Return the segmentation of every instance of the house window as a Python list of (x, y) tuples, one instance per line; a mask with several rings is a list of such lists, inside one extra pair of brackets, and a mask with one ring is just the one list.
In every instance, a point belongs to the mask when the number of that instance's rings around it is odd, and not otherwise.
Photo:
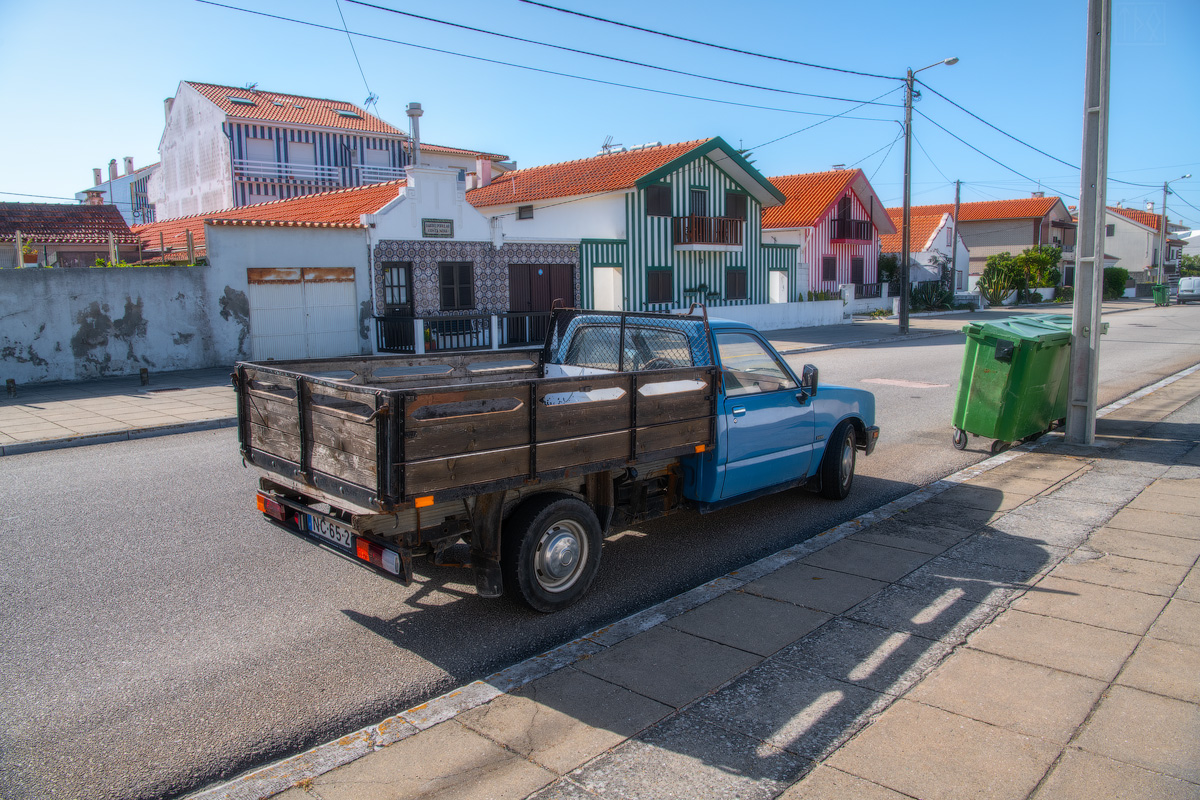
[(441, 305), (441, 310), (468, 310), (474, 308), (473, 285), (473, 264), (469, 262), (439, 262)]
[(725, 200), (725, 217), (740, 219), (744, 221), (747, 219), (747, 196), (739, 192), (726, 191)]
[(1105, 237), (1115, 237), (1115, 224), (1107, 224), (1105, 227)]
[(316, 164), (315, 147), (313, 143), (291, 142), (288, 145), (288, 160), (290, 164), (300, 165), (312, 167)]
[(689, 193), (689, 212), (690, 216), (705, 217), (709, 216), (708, 203), (708, 193), (707, 189), (701, 188), (692, 188)]
[(648, 273), (648, 286), (647, 301), (651, 303), (669, 303), (673, 301), (673, 272), (669, 269), (650, 269)]
[(276, 153), (275, 144), (273, 140), (265, 138), (248, 137), (245, 141), (245, 153), (247, 160), (265, 162), (276, 162)]
[(518, 207), (517, 214), (517, 220), (533, 219), (534, 215), (534, 210), (533, 205), (523, 205)]
[(839, 200), (838, 206), (837, 217), (840, 219), (851, 219), (851, 198), (847, 195)]
[(648, 186), (645, 191), (647, 216), (663, 216), (668, 217), (672, 216), (671, 186), (662, 184)]
[(860, 257), (851, 257), (851, 283), (858, 285), (865, 283), (865, 265), (864, 258)]
[(747, 280), (748, 270), (744, 267), (731, 267), (726, 269), (725, 274), (725, 295), (726, 299), (748, 299), (748, 289)]
[(950, 228), (946, 228), (945, 245), (950, 248), (953, 244), (953, 230)]
[(823, 282), (836, 282), (837, 278), (837, 261), (836, 256), (824, 256), (822, 259), (822, 269), (821, 278)]

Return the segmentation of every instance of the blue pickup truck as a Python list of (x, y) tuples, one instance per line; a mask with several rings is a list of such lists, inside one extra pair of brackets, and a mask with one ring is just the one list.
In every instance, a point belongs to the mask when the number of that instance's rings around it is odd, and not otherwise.
[(870, 455), (878, 438), (871, 392), (819, 384), (817, 369), (808, 364), (798, 376), (752, 326), (708, 317), (703, 307), (684, 315), (557, 310), (551, 319), (544, 348), (534, 352), (468, 352), (406, 357), (382, 356), (238, 364), (235, 376), (242, 457), (262, 470), (256, 504), (268, 521), (393, 580), (411, 582), (415, 555), (446, 564), (457, 544), (467, 542), (478, 595), (495, 598), (507, 592), (540, 612), (553, 612), (574, 603), (587, 591), (599, 568), (602, 539), (611, 530), (684, 509), (706, 512), (790, 488), (807, 487), (830, 499), (843, 499), (851, 490), (858, 450)]

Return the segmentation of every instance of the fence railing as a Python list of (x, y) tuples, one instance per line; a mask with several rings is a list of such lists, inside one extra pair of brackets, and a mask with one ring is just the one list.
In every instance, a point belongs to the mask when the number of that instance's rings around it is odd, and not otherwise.
[(859, 299), (874, 299), (882, 297), (882, 291), (883, 283), (855, 284), (855, 297)]
[(551, 312), (527, 312), (523, 313), (514, 313), (498, 314), (500, 340), (498, 344), (499, 348), (539, 346), (544, 342), (549, 325)]
[(743, 242), (743, 233), (744, 221), (738, 218), (692, 216), (673, 217), (673, 240), (675, 245), (700, 244), (741, 246)]
[(863, 221), (850, 219), (834, 218), (831, 222), (831, 240), (840, 240), (870, 241), (872, 237), (872, 226), (870, 221)]
[(380, 352), (415, 354), (425, 352), (537, 347), (544, 342), (552, 312), (521, 312), (517, 313), (449, 315), (421, 317), (391, 315), (374, 318), (376, 323), (376, 349)]

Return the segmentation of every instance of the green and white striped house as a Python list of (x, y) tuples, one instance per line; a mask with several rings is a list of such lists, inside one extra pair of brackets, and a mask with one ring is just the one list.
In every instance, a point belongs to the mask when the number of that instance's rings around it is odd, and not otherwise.
[(785, 195), (719, 137), (670, 145), (647, 145), (579, 160), (507, 173), (486, 186), (468, 191), (467, 200), (486, 216), (502, 220), (503, 236), (522, 241), (579, 242), (579, 296), (584, 307), (631, 311), (659, 309), (703, 301), (711, 306), (748, 305), (789, 302), (787, 287), (798, 287), (799, 246), (792, 244), (762, 244), (762, 208), (782, 205)]

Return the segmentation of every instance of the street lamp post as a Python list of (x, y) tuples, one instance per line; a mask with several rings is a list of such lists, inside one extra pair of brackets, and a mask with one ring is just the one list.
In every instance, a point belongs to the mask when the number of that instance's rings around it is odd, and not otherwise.
[(1165, 283), (1166, 239), (1167, 217), (1167, 197), (1169, 193), (1169, 184), (1177, 180), (1189, 179), (1192, 175), (1188, 173), (1170, 181), (1165, 181), (1163, 185), (1163, 193), (1161, 211), (1162, 219), (1159, 228), (1158, 267), (1158, 281), (1160, 285)]
[(911, 178), (912, 110), (915, 74), (938, 65), (954, 65), (960, 60), (956, 57), (951, 57), (916, 70), (908, 69), (906, 76), (904, 136), (905, 134), (903, 201), (902, 234), (902, 256), (900, 265), (901, 277), (901, 291), (899, 313), (899, 333), (906, 335), (909, 331), (909, 305), (910, 281), (909, 262), (910, 256)]

